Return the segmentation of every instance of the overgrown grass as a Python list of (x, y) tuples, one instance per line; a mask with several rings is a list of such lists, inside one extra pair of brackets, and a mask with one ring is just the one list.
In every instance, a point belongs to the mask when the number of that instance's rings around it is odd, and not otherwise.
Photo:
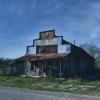
[(0, 77), (0, 86), (13, 87), (20, 88), (24, 88), (34, 90), (44, 90), (49, 91), (64, 92), (76, 93), (87, 94), (97, 94), (97, 90), (98, 91), (98, 95), (100, 95), (100, 81), (96, 81), (88, 82), (77, 80), (63, 80), (51, 77), (45, 77), (47, 78), (40, 77), (40, 78), (24, 77), (13, 77), (9, 76), (11, 77)]
[(10, 86), (24, 88), (35, 88), (39, 87), (40, 89), (40, 86), (45, 86), (42, 88), (46, 88), (44, 87), (51, 84), (53, 85), (54, 84), (60, 84), (62, 81), (61, 80), (50, 77), (48, 78), (44, 78), (42, 77), (38, 78), (24, 77), (26, 78), (22, 77), (0, 77), (0, 85), (3, 86)]

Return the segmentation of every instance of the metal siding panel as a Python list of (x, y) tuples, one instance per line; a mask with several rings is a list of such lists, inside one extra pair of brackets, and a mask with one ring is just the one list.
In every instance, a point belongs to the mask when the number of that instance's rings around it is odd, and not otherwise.
[(28, 50), (28, 54), (36, 54), (36, 47), (29, 47)]
[(54, 38), (49, 40), (37, 40), (34, 42), (34, 46), (40, 45), (38, 46), (47, 45), (60, 45), (62, 42), (62, 38), (60, 37), (56, 37), (58, 38)]
[(64, 53), (69, 54), (71, 52), (71, 48), (70, 45), (58, 45), (58, 53)]

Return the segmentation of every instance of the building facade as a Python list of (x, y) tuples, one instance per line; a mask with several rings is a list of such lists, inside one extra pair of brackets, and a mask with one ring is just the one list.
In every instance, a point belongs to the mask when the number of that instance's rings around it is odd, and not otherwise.
[[(44, 76), (44, 75), (47, 76), (59, 77), (74, 78), (81, 78), (92, 77), (94, 75), (95, 71), (95, 59), (88, 54), (81, 48), (63, 39), (63, 36), (56, 36), (55, 34), (55, 30), (51, 30), (47, 31), (44, 31), (39, 33), (39, 38), (33, 40), (33, 44), (31, 46), (27, 46), (26, 51), (26, 55), (17, 59), (16, 62), (20, 61), (27, 62), (26, 67), (28, 69), (28, 73), (31, 73), (31, 75)], [(24, 72), (27, 73), (27, 71)], [(28, 64), (29, 63), (31, 64)]]

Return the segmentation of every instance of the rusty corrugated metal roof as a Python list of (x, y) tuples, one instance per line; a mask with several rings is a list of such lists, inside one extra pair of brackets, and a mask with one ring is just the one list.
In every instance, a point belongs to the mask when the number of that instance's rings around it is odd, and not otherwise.
[(30, 61), (43, 60), (51, 59), (62, 58), (67, 55), (63, 54), (53, 53), (47, 53), (45, 54), (37, 54), (33, 55), (31, 54), (23, 56), (17, 59), (17, 60), (21, 60), (28, 61), (26, 60)]

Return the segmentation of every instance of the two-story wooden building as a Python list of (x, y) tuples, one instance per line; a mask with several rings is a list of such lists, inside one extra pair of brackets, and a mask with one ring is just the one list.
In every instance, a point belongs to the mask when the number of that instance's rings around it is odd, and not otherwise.
[[(56, 36), (55, 34), (55, 30), (50, 30), (48, 31), (44, 31), (39, 33), (39, 38), (33, 40), (33, 44), (29, 46), (27, 46), (26, 51), (26, 55), (17, 59), (16, 58), (16, 62), (21, 61), (27, 62), (29, 66), (29, 62), (31, 64), (29, 69), (28, 66), (27, 68), (29, 73), (29, 70), (32, 72), (30, 73), (35, 72), (31, 75), (36, 75), (34, 74), (40, 75), (40, 76), (45, 74), (47, 76), (59, 77), (74, 78), (84, 78), (89, 77), (94, 75), (95, 71), (95, 59), (88, 54), (81, 48), (63, 39), (63, 36)], [(25, 65), (27, 66), (27, 64)], [(26, 71), (25, 72), (26, 74)]]

